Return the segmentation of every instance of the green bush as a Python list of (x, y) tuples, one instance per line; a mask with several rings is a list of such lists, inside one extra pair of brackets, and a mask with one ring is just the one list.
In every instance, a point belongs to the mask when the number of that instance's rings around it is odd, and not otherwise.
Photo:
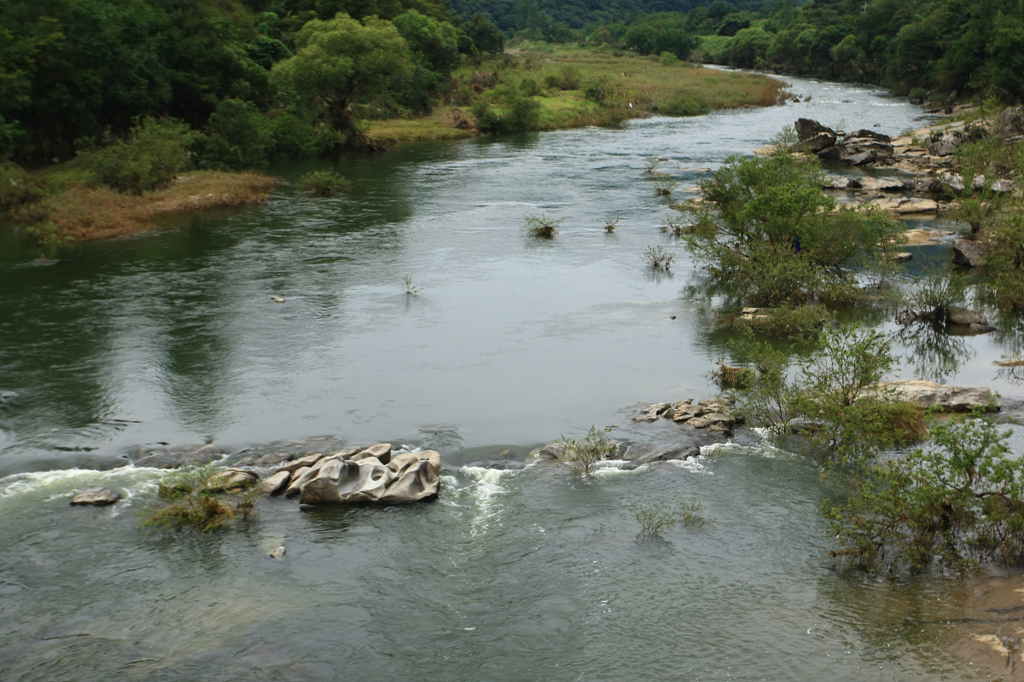
[(582, 477), (591, 475), (599, 462), (613, 458), (619, 445), (609, 438), (610, 428), (599, 430), (593, 425), (585, 438), (578, 440), (570, 439), (563, 436), (558, 444), (561, 454), (561, 461), (567, 467), (573, 475)]
[(856, 485), (845, 500), (823, 506), (841, 549), (832, 551), (833, 556), (851, 557), (869, 568), (887, 568), (890, 573), (902, 566), (921, 571), (936, 561), (951, 568), (964, 568), (987, 560), (1015, 566), (1024, 561), (1024, 460), (1007, 456), (1010, 431), (1000, 433), (989, 419), (965, 419), (937, 425), (929, 433), (938, 450), (918, 450), (905, 458), (895, 458), (874, 467)]
[(539, 216), (530, 215), (524, 216), (524, 228), (529, 235), (537, 238), (552, 239), (565, 219), (553, 219), (543, 214)]
[(686, 525), (698, 525), (706, 523), (707, 519), (701, 514), (705, 507), (700, 501), (681, 502), (677, 507), (665, 502), (649, 503), (638, 503), (630, 507), (630, 511), (641, 528), (639, 535), (640, 539), (656, 539), (661, 538), (661, 532), (679, 523)]
[(46, 192), (44, 185), (38, 180), (30, 175), (21, 167), (13, 163), (0, 160), (0, 212), (5, 212), (13, 210), (33, 202), (42, 197)]
[(821, 171), (817, 164), (782, 152), (768, 157), (732, 158), (701, 185), (704, 202), (683, 204), (680, 208), (692, 216), (692, 228), (684, 238), (688, 250), (720, 285), (749, 305), (776, 307), (820, 301), (855, 299), (859, 288), (851, 272), (850, 266), (873, 266), (880, 262), (880, 244), (896, 243), (902, 232), (891, 218), (877, 211), (862, 213), (837, 205), (836, 200), (821, 193)]
[(299, 179), (299, 186), (313, 195), (319, 197), (327, 197), (339, 192), (347, 191), (352, 184), (333, 170), (324, 170), (308, 172)]
[(192, 165), (188, 148), (199, 136), (184, 123), (172, 120), (160, 120), (148, 117), (138, 122), (125, 139), (116, 140), (106, 146), (87, 150), (78, 154), (81, 164), (91, 172), (98, 181), (118, 191), (137, 194), (155, 189), (169, 182)]
[(495, 134), (512, 134), (537, 129), (540, 119), (540, 105), (530, 97), (522, 93), (518, 87), (510, 86), (498, 86), (491, 94), (478, 97), (472, 108), (477, 127), (483, 132)]
[(254, 104), (238, 99), (228, 99), (220, 102), (208, 122), (206, 139), (200, 142), (200, 166), (212, 168), (243, 169), (264, 166), (268, 159), (268, 152), (273, 143), (271, 125)]
[(665, 115), (678, 117), (697, 116), (706, 114), (710, 112), (711, 107), (706, 97), (699, 94), (693, 95), (679, 93), (658, 107), (658, 112)]
[(672, 66), (680, 64), (680, 59), (672, 52), (665, 51), (660, 54), (659, 63), (663, 66)]
[(541, 89), (538, 83), (533, 78), (524, 78), (519, 85), (519, 90), (524, 96), (531, 97), (540, 95)]

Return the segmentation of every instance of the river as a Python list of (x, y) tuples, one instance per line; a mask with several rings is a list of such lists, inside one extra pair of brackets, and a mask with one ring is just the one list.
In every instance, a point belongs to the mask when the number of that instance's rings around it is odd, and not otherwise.
[[(658, 230), (673, 213), (642, 171), (645, 155), (665, 157), (660, 169), (678, 178), (677, 200), (731, 154), (748, 154), (799, 117), (895, 135), (926, 123), (920, 108), (871, 88), (789, 79), (803, 102), (682, 119), (650, 118), (624, 126), (396, 147), (387, 154), (283, 165), (271, 170), (287, 180), (328, 165), (352, 180), (351, 193), (317, 200), (286, 184), (263, 206), (195, 215), (158, 234), (41, 253), (6, 231), (0, 239), (0, 680), (400, 680), (902, 680), (963, 679), (971, 669), (945, 651), (958, 631), (944, 621), (964, 598), (958, 582), (936, 577), (892, 583), (838, 570), (824, 555), (830, 545), (818, 508), (825, 491), (809, 462), (761, 444), (751, 434), (683, 466), (631, 471), (608, 469), (587, 483), (533, 469), (502, 471), (466, 465), (482, 459), (521, 458), (536, 445), (607, 424), (630, 443), (662, 442), (670, 430), (630, 422), (636, 402), (714, 396), (708, 373), (729, 339), (709, 330), (711, 315), (685, 251)], [(123, 466), (137, 446), (212, 442), (226, 450), (330, 434), (346, 441), (385, 441), (440, 450), (445, 480), (439, 502), (404, 508), (300, 511), (292, 501), (266, 500), (256, 521), (236, 531), (203, 536), (165, 536), (140, 528), (136, 512), (152, 495), (158, 471)], [(1017, 350), (1007, 335), (964, 338), (945, 365), (929, 356), (905, 362), (899, 375), (987, 385), (1010, 397), (1023, 393), (1010, 377), (996, 377), (991, 361)], [(661, 541), (639, 541), (630, 504), (699, 498), (711, 520), (703, 526), (672, 528)], [(69, 509), (69, 494), (86, 484), (118, 486), (128, 498), (111, 509)], [(525, 215), (565, 218), (553, 241), (532, 241), (521, 231)], [(675, 252), (672, 274), (656, 276), (644, 267), (642, 253), (655, 244)], [(266, 555), (280, 544), (288, 550), (280, 562)], [(603, 230), (607, 218), (620, 220), (613, 234)]]

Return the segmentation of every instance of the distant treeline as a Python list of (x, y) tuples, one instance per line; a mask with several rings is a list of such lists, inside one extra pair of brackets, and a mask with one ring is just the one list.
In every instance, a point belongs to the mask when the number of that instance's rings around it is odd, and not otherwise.
[(482, 15), (465, 21), (434, 0), (35, 0), (0, 3), (0, 156), (27, 162), (69, 157), (76, 150), (109, 142), (148, 117), (176, 119), (206, 133), (204, 148), (195, 150), (212, 166), (246, 165), (269, 155), (297, 156), (322, 153), (348, 141), (350, 118), (397, 116), (427, 110), (462, 54), (503, 51), (504, 35)]
[(453, 9), (466, 16), (479, 11), (512, 36), (561, 42), (576, 40), (594, 45), (608, 44), (632, 49), (644, 54), (667, 52), (704, 61), (748, 68), (770, 69), (831, 79), (872, 82), (919, 96), (933, 89), (962, 98), (990, 94), (1006, 100), (1019, 101), (1024, 93), (1024, 0), (813, 0), (803, 5), (787, 0), (766, 3), (687, 0), (575, 0), (566, 3), (553, 0), (453, 0)]

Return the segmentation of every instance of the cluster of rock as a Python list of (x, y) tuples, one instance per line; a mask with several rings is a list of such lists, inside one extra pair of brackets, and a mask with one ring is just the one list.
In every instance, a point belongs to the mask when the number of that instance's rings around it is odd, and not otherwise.
[[(440, 456), (436, 451), (394, 452), (390, 443), (382, 443), (365, 447), (343, 448), (328, 454), (269, 453), (241, 458), (234, 466), (221, 469), (206, 485), (209, 493), (232, 492), (260, 485), (263, 494), (299, 497), (301, 504), (363, 503), (400, 504), (437, 499), (440, 485)], [(167, 469), (207, 464), (225, 457), (226, 453), (212, 444), (175, 449), (138, 450), (134, 465)], [(90, 487), (80, 489), (72, 500), (71, 505), (107, 505), (116, 503), (122, 496), (110, 488)], [(277, 466), (277, 470), (263, 480), (254, 468)]]
[(652, 403), (641, 409), (639, 415), (633, 418), (637, 422), (654, 422), (660, 418), (669, 419), (676, 423), (696, 429), (729, 434), (737, 424), (743, 423), (742, 417), (733, 410), (733, 401), (725, 397), (699, 400), (695, 404), (691, 398), (673, 403)]

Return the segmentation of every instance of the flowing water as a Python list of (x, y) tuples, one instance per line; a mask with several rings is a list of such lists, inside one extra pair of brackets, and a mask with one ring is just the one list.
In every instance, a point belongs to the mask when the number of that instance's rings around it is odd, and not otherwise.
[[(792, 89), (810, 102), (682, 119), (652, 118), (625, 126), (397, 147), (383, 156), (348, 156), (330, 164), (354, 182), (350, 194), (317, 200), (284, 185), (265, 206), (197, 215), (167, 231), (130, 240), (75, 246), (44, 258), (9, 232), (0, 232), (0, 613), (0, 680), (391, 680), (888, 680), (963, 679), (971, 670), (944, 650), (957, 628), (944, 622), (960, 601), (956, 584), (939, 578), (890, 584), (838, 571), (823, 556), (830, 545), (817, 507), (825, 492), (812, 465), (744, 435), (686, 465), (625, 471), (611, 466), (587, 483), (536, 468), (502, 471), (469, 465), (483, 459), (520, 458), (536, 444), (614, 424), (617, 438), (639, 443), (671, 440), (672, 427), (630, 423), (636, 402), (714, 396), (708, 373), (727, 350), (685, 252), (657, 229), (673, 214), (642, 171), (645, 154), (665, 157), (660, 170), (678, 178), (677, 200), (731, 154), (748, 154), (801, 115), (846, 128), (871, 128), (893, 135), (924, 123), (920, 108), (872, 89), (796, 80)], [(136, 512), (152, 495), (160, 472), (123, 466), (137, 445), (213, 442), (226, 450), (329, 433), (347, 441), (382, 441), (439, 449), (445, 480), (439, 502), (409, 507), (300, 511), (294, 501), (266, 500), (256, 521), (233, 533), (166, 537), (140, 529)], [(904, 365), (903, 373), (1021, 394), (1012, 377), (996, 377), (990, 360), (1015, 352), (1012, 337), (973, 337)], [(668, 530), (661, 541), (639, 541), (631, 504), (700, 499), (710, 523)], [(128, 497), (109, 509), (68, 508), (69, 494), (85, 485), (112, 485)], [(528, 214), (565, 219), (553, 241), (531, 240), (520, 229)], [(656, 244), (676, 253), (672, 274), (656, 276), (644, 267), (642, 253)], [(310, 162), (273, 169), (287, 180), (326, 163)], [(280, 562), (267, 555), (280, 544), (289, 552)], [(605, 218), (620, 219), (614, 234), (604, 232)]]

